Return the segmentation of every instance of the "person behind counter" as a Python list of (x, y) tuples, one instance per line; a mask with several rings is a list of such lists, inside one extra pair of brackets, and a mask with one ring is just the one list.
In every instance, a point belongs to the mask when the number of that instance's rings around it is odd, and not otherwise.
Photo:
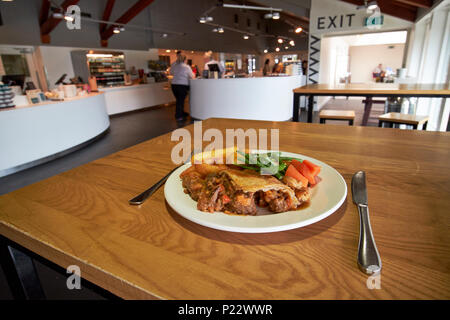
[(212, 55), (212, 51), (209, 51), (204, 54), (204, 56), (205, 64), (203, 72), (203, 77), (207, 78), (208, 77), (209, 65), (211, 65), (216, 64), (219, 70), (219, 78), (222, 78), (225, 72), (225, 68), (217, 61), (213, 59)]
[(185, 119), (189, 114), (184, 111), (184, 103), (189, 90), (189, 80), (195, 78), (191, 68), (185, 63), (186, 57), (180, 53), (181, 54), (177, 54), (177, 60), (171, 65), (170, 69), (170, 73), (173, 77), (171, 85), (172, 91), (176, 99), (176, 106), (175, 117), (177, 121), (181, 121)]
[(266, 59), (265, 62), (263, 69), (263, 76), (266, 76), (269, 72), (270, 74), (270, 67), (269, 62), (270, 64), (270, 59)]

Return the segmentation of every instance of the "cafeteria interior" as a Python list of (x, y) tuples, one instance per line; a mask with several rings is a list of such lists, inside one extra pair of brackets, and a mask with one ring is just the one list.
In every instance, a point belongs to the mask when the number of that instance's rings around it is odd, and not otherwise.
[[(0, 6), (0, 300), (107, 300), (130, 299), (194, 300), (359, 300), (450, 299), (450, 167), (448, 159), (450, 148), (450, 0), (379, 1), (345, 0), (223, 0), (127, 0), (2, 0)], [(189, 162), (174, 162), (173, 154), (180, 137), (192, 133), (194, 149), (199, 128), (203, 146), (212, 141), (208, 129), (222, 137), (231, 130), (268, 131), (272, 147), (276, 136), (279, 148), (289, 160), (275, 178), (301, 176), (310, 195), (302, 210), (251, 216), (202, 210), (178, 170)], [(366, 200), (360, 202), (355, 188), (367, 183)], [(179, 68), (190, 75), (181, 85)], [(299, 155), (308, 161), (294, 165)]]

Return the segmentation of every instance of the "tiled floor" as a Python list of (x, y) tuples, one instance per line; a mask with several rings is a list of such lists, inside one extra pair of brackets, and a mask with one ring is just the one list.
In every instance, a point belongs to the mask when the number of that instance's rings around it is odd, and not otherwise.
[[(110, 131), (101, 139), (77, 151), (55, 160), (0, 179), (0, 194), (4, 194), (60, 173), (144, 141), (171, 131), (181, 126), (189, 124), (191, 120), (179, 124), (174, 119), (174, 105), (155, 109), (151, 109), (139, 112), (130, 113), (112, 117)], [(49, 267), (36, 261), (36, 268), (41, 280), (44, 291), (48, 299), (103, 299), (103, 297), (86, 288), (79, 290), (68, 290), (66, 286), (67, 275), (57, 270), (53, 270)], [(355, 125), (361, 125), (363, 106), (360, 99), (336, 99), (328, 102), (323, 108), (328, 109), (338, 109), (355, 110), (356, 116)], [(0, 299), (12, 299), (4, 275), (0, 268)], [(368, 124), (377, 126), (376, 117), (383, 112), (382, 105), (375, 105)], [(300, 116), (300, 121), (306, 121), (306, 113), (303, 109)], [(318, 113), (314, 112), (314, 122), (318, 122)], [(347, 125), (346, 123), (337, 121), (337, 125)]]

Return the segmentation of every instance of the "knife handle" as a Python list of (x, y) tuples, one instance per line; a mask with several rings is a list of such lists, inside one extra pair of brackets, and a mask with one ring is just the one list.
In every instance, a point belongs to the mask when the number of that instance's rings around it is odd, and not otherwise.
[(357, 205), (359, 213), (360, 219), (360, 233), (358, 249), (358, 255), (357, 262), (360, 270), (367, 274), (375, 274), (380, 272), (382, 267), (381, 261), (373, 236), (370, 223), (368, 205), (359, 204)]

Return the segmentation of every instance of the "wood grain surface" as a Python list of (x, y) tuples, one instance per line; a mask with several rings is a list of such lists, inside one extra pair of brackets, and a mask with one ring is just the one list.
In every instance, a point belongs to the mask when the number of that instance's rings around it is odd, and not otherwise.
[(344, 119), (351, 120), (355, 118), (355, 112), (352, 110), (331, 110), (327, 109), (329, 110), (324, 110), (320, 111), (319, 116), (319, 118), (332, 119)]
[(377, 119), (382, 120), (388, 122), (401, 122), (407, 124), (417, 125), (425, 122), (428, 121), (429, 117), (428, 116), (424, 116), (411, 114), (404, 114), (396, 112), (392, 112), (381, 115)]
[[(326, 219), (306, 227), (284, 232), (261, 234), (230, 233), (207, 228), (185, 220), (165, 203), (162, 187), (142, 206), (129, 206), (128, 200), (153, 184), (174, 167), (170, 159), (171, 148), (175, 145), (168, 134), (153, 139), (0, 197), (0, 233), (27, 248), (65, 268), (73, 263), (81, 267), (81, 276), (123, 298), (136, 299), (450, 299), (450, 164), (449, 159), (450, 135), (446, 133), (391, 129), (282, 122), (249, 121), (228, 119), (210, 119), (203, 122), (203, 128), (217, 128), (223, 131), (227, 128), (278, 128), (280, 132), (280, 150), (308, 155), (331, 165), (343, 175), (349, 189), (352, 176), (358, 170), (366, 170), (372, 228), (382, 260), (381, 289), (367, 289), (367, 276), (360, 272), (356, 262), (359, 228), (358, 212), (352, 201), (350, 192), (342, 207)], [(192, 125), (186, 128), (193, 131)]]
[(293, 90), (294, 93), (307, 94), (354, 94), (370, 95), (371, 94), (389, 94), (424, 95), (433, 95), (450, 96), (450, 84), (405, 84), (383, 83), (352, 83), (348, 84), (310, 84), (297, 88)]

